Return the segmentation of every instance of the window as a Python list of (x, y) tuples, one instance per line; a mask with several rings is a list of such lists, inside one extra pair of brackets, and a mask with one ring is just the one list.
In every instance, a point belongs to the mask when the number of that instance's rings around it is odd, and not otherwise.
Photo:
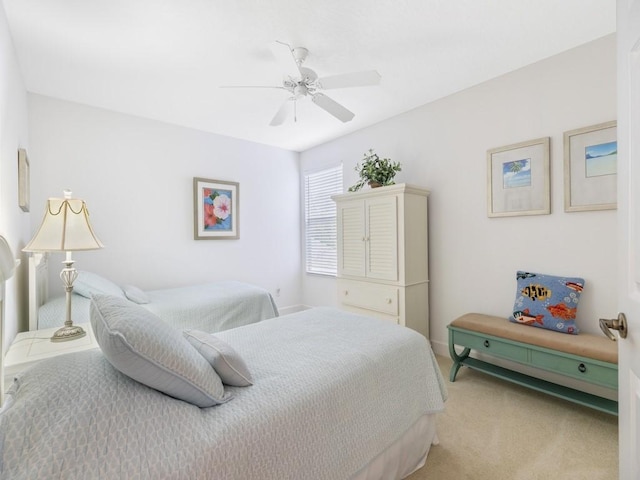
[(337, 271), (337, 247), (336, 206), (330, 196), (343, 193), (342, 166), (339, 166), (311, 173), (305, 174), (305, 214), (306, 272), (311, 273), (336, 276)]

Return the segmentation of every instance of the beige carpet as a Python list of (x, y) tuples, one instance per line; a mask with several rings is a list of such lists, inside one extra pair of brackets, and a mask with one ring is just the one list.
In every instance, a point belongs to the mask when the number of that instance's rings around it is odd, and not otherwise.
[(410, 476), (408, 480), (455, 480), (459, 479), (488, 480), (614, 480), (618, 478), (618, 436), (617, 417), (606, 414), (496, 379), (488, 375), (462, 367), (454, 383), (448, 382), (451, 359), (438, 357), (439, 364), (447, 381), (449, 396), (444, 413), (440, 415), (438, 427), (439, 445), (432, 446), (425, 466)]

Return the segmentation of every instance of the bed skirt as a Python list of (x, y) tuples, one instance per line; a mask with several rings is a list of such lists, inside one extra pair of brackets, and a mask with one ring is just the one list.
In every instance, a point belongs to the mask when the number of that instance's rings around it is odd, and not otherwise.
[(424, 466), (431, 446), (438, 443), (436, 431), (437, 413), (423, 415), (398, 439), (351, 478), (351, 480), (396, 480), (405, 478)]

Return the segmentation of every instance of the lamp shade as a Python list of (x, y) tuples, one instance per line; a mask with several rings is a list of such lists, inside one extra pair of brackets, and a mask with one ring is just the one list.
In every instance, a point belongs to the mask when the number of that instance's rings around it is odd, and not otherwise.
[(41, 225), (35, 235), (23, 251), (30, 252), (77, 251), (100, 249), (104, 246), (96, 236), (90, 224), (88, 211), (84, 200), (71, 198), (71, 191), (65, 191), (65, 198), (48, 198), (45, 214)]

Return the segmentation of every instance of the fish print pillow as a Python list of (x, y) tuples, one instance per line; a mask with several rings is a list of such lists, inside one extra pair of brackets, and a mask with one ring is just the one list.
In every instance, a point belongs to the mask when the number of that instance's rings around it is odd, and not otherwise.
[(513, 322), (570, 334), (578, 334), (579, 330), (575, 322), (579, 299), (584, 286), (584, 278), (564, 277), (518, 271), (516, 276), (517, 282), (517, 291), (512, 316), (508, 319)]

